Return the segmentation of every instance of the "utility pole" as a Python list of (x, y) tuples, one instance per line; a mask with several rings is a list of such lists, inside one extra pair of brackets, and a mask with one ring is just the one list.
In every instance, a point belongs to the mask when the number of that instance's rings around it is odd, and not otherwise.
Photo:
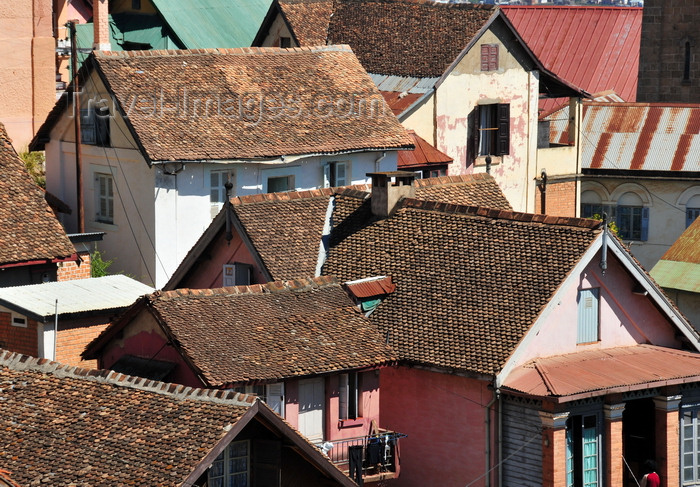
[(77, 53), (76, 26), (77, 21), (71, 20), (65, 25), (69, 28), (71, 47), (71, 55), (72, 85), (74, 121), (75, 137), (75, 155), (77, 206), (78, 226), (78, 233), (85, 233), (84, 222), (83, 192), (81, 145), (81, 108), (79, 92), (78, 65)]

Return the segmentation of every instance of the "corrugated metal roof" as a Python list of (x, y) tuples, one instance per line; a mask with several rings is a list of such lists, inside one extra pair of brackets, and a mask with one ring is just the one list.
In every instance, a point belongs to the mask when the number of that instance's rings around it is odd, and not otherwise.
[[(613, 90), (627, 101), (635, 101), (636, 97), (642, 18), (642, 8), (619, 7), (502, 6), (503, 11), (526, 43), (546, 68), (560, 77), (590, 93)], [(558, 103), (554, 100), (542, 100), (541, 107), (545, 112), (553, 109)]]
[(140, 296), (152, 293), (155, 289), (123, 275), (115, 275), (104, 277), (3, 288), (0, 288), (0, 305), (7, 307), (38, 321), (42, 321), (55, 315), (56, 302), (58, 298), (58, 315), (85, 313), (95, 311), (123, 308), (131, 305)]
[(513, 371), (505, 380), (504, 387), (538, 397), (557, 397), (560, 403), (586, 397), (598, 396), (613, 392), (621, 392), (646, 389), (661, 384), (668, 385), (700, 381), (700, 354), (650, 345), (637, 345), (637, 346), (587, 351), (552, 357), (537, 359)]
[(155, 6), (171, 29), (184, 44), (187, 49), (208, 48), (233, 48), (250, 46), (270, 6), (271, 0), (194, 0), (184, 1), (162, 0), (152, 0)]
[(377, 87), (381, 91), (405, 93), (419, 93), (423, 94), (431, 91), (439, 78), (435, 77), (417, 78), (419, 77), (403, 77), (368, 73)]
[[(582, 154), (582, 169), (669, 171), (700, 172), (700, 105), (584, 102), (581, 132)], [(568, 139), (568, 107), (553, 113), (547, 118), (552, 121), (549, 141), (560, 142)]]
[(444, 165), (453, 162), (453, 158), (440, 151), (419, 136), (414, 131), (410, 130), (408, 132), (412, 138), (416, 149), (408, 151), (399, 151), (398, 156), (398, 162), (397, 166), (399, 170), (409, 170), (412, 168), (433, 165)]
[(358, 281), (352, 281), (345, 284), (349, 292), (356, 298), (364, 298), (380, 296), (393, 293), (397, 286), (392, 282), (392, 278), (389, 276), (372, 279), (366, 279)]
[(697, 218), (665, 253), (651, 271), (651, 275), (657, 282), (662, 287), (700, 293), (700, 218)]

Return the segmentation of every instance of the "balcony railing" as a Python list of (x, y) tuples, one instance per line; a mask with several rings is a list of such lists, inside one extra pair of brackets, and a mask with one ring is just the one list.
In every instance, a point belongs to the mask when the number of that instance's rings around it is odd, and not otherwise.
[(352, 472), (351, 463), (360, 466), (362, 473), (362, 477), (366, 480), (373, 477), (386, 478), (393, 478), (398, 469), (397, 458), (398, 439), (408, 436), (401, 433), (380, 430), (378, 434), (343, 439), (324, 443), (318, 446), (329, 458), (336, 465), (342, 470)]

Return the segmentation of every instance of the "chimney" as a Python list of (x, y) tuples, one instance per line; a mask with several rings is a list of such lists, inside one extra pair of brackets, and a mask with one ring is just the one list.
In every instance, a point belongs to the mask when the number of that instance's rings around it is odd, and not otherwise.
[(400, 199), (404, 197), (415, 197), (415, 191), (413, 183), (416, 173), (404, 171), (394, 171), (390, 172), (366, 173), (372, 178), (371, 201), (371, 206), (373, 214), (382, 218), (390, 216), (394, 211)]
[(109, 30), (109, 0), (93, 0), (93, 19), (94, 37), (93, 50), (110, 51), (111, 49)]

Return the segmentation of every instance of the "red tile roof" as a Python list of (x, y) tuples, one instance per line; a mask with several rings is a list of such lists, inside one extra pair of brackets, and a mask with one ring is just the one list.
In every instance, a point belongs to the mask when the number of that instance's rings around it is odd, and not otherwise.
[(317, 46), (326, 44), (328, 27), (333, 10), (333, 0), (281, 0), (278, 3), (281, 10), (288, 23), (291, 27), (294, 35), (300, 46)]
[[(353, 303), (342, 287), (331, 278), (318, 278), (229, 288), (159, 292), (145, 298), (145, 304), (175, 339), (183, 352), (198, 369), (211, 386), (222, 387), (235, 383), (262, 380), (273, 380), (368, 367), (389, 363), (397, 359), (382, 337)], [(123, 325), (118, 322), (115, 329)]]
[(12, 478), (21, 485), (132, 485), (135, 481), (141, 485), (180, 485), (224, 437), (229, 426), (235, 424), (254, 403), (254, 397), (223, 391), (208, 391), (125, 376), (114, 372), (81, 369), (0, 350), (0, 396), (3, 412), (0, 422), (0, 466), (12, 472)]
[(416, 0), (337, 0), (328, 30), (328, 43), (333, 44), (349, 44), (366, 70), (371, 73), (400, 76), (423, 77), (437, 77), (441, 75), (485, 24), (496, 10), (492, 5), (454, 4)]
[(557, 398), (559, 402), (563, 402), (608, 394), (615, 392), (625, 392), (700, 381), (700, 354), (650, 345), (638, 345), (636, 346), (594, 350), (536, 359), (514, 370), (505, 380), (503, 386), (508, 389), (532, 396)]
[[(278, 158), (282, 156), (353, 151), (411, 148), (411, 141), (348, 46), (326, 46), (315, 48), (280, 49), (276, 48), (209, 49), (185, 51), (144, 51), (96, 52), (86, 62), (88, 66), (97, 70), (113, 92), (148, 159), (152, 161), (228, 160)], [(60, 107), (50, 115), (32, 145), (38, 149), (60, 114)], [(341, 104), (344, 114), (332, 109)], [(159, 101), (154, 108), (153, 96)]]
[(426, 94), (422, 93), (411, 93), (387, 91), (381, 91), (382, 95), (394, 114), (398, 116), (418, 100)]
[[(505, 6), (501, 8), (525, 42), (546, 68), (560, 77), (590, 93), (613, 90), (626, 101), (635, 101), (636, 97), (642, 18), (642, 8), (619, 7)], [(546, 113), (558, 105), (557, 100), (545, 100), (540, 106)]]
[(413, 140), (415, 149), (411, 151), (400, 151), (398, 154), (398, 170), (410, 170), (417, 167), (424, 167), (432, 165), (437, 165), (442, 166), (453, 162), (453, 158), (440, 151), (415, 133), (413, 130), (407, 131)]
[(415, 180), (416, 194), (416, 199), (447, 202), (453, 204), (485, 207), (502, 210), (511, 210), (512, 208), (492, 176), (484, 173), (476, 173), (467, 175), (447, 176)]
[(34, 182), (26, 170), (24, 164), (13, 148), (5, 130), (4, 125), (0, 124), (0, 193), (3, 199), (0, 209), (0, 266), (14, 264), (58, 259), (63, 260), (72, 257), (76, 252), (68, 237), (44, 198), (44, 192)]
[(368, 202), (347, 220), (338, 219), (334, 224), (323, 274), (336, 276), (343, 281), (379, 275), (391, 275), (397, 289), (369, 316), (403, 361), (483, 374), (494, 374), (498, 372), (554, 293), (600, 234), (597, 221), (572, 218), (562, 218), (404, 198), (399, 209), (389, 218), (372, 221)]
[(360, 298), (377, 297), (393, 293), (395, 291), (396, 287), (392, 281), (391, 277), (384, 277), (380, 278), (365, 279), (358, 281), (354, 281), (346, 283), (345, 286), (350, 294), (356, 298)]

